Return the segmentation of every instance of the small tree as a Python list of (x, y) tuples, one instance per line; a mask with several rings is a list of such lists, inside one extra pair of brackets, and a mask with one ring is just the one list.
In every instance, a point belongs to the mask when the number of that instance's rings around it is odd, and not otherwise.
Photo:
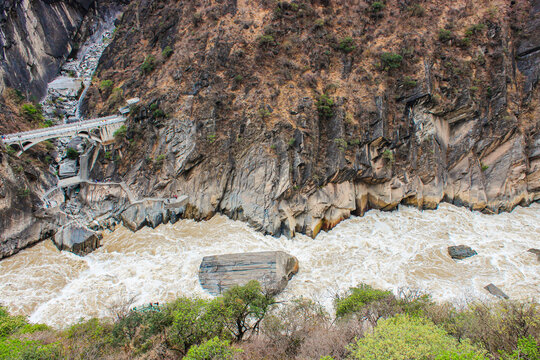
[(225, 326), (238, 341), (241, 341), (247, 333), (251, 333), (258, 332), (260, 323), (264, 318), (271, 305), (275, 304), (274, 298), (263, 292), (258, 281), (252, 280), (244, 286), (235, 286), (226, 291), (220, 300), (221, 304), (222, 312), (225, 316)]
[(381, 64), (382, 68), (388, 71), (389, 70), (398, 68), (401, 66), (403, 58), (401, 55), (395, 53), (389, 52), (383, 52), (381, 55)]
[(155, 69), (155, 60), (154, 56), (150, 55), (148, 55), (143, 62), (141, 66), (141, 71), (143, 74), (147, 74), (151, 72)]
[(349, 53), (356, 49), (355, 43), (352, 37), (345, 37), (345, 38), (341, 40), (339, 44), (338, 49), (346, 53)]
[(333, 112), (334, 100), (331, 98), (326, 94), (323, 94), (319, 96), (319, 97), (316, 104), (319, 115), (319, 117), (326, 119), (328, 119), (332, 117), (333, 116)]
[(170, 46), (166, 46), (163, 50), (162, 53), (162, 57), (164, 58), (168, 58), (173, 54), (173, 50)]

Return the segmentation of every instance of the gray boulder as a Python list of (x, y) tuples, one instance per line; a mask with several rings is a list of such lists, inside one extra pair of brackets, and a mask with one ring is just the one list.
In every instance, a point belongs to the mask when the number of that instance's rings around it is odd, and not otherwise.
[(509, 299), (509, 296), (505, 294), (505, 293), (492, 283), (491, 283), (484, 287), (484, 289), (485, 289), (491, 294), (499, 298), (504, 299)]
[(100, 241), (103, 237), (101, 233), (93, 231), (85, 227), (78, 224), (73, 224), (65, 226), (54, 235), (53, 240), (59, 250), (66, 250), (74, 253), (78, 255), (84, 255), (89, 253), (96, 249), (100, 246)]
[(244, 285), (252, 280), (257, 280), (265, 291), (272, 295), (277, 294), (284, 290), (292, 276), (298, 272), (299, 268), (299, 264), (297, 258), (282, 251), (266, 251), (264, 252), (241, 253), (211, 256), (204, 257), (201, 263), (199, 271), (199, 280), (202, 287), (213, 295), (218, 295), (229, 288), (236, 285)]
[(477, 252), (471, 248), (467, 246), (463, 245), (459, 245), (457, 246), (449, 246), (448, 248), (448, 252), (450, 256), (454, 259), (458, 259), (458, 260), (470, 257), (478, 254), (477, 253)]
[(65, 159), (60, 163), (59, 168), (59, 176), (63, 178), (64, 177), (71, 177), (77, 175), (77, 160)]

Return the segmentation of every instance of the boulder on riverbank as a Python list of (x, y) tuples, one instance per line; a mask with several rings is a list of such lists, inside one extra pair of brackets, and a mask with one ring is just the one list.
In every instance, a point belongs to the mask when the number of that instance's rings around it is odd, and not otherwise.
[(457, 246), (449, 246), (448, 248), (448, 252), (451, 257), (456, 260), (459, 260), (477, 255), (477, 252), (468, 246), (464, 245), (459, 245)]
[(282, 251), (267, 251), (260, 252), (229, 254), (204, 257), (201, 263), (199, 271), (199, 278), (201, 286), (206, 290), (213, 295), (218, 295), (229, 288), (235, 285), (243, 285), (252, 280), (257, 280), (268, 293), (274, 295), (279, 293), (284, 290), (292, 276), (298, 272), (299, 268), (299, 264), (297, 258)]
[(59, 250), (66, 250), (74, 253), (78, 255), (85, 255), (100, 247), (100, 242), (103, 236), (100, 232), (96, 232), (78, 224), (71, 224), (73, 225), (68, 225), (62, 228), (54, 235), (53, 240)]

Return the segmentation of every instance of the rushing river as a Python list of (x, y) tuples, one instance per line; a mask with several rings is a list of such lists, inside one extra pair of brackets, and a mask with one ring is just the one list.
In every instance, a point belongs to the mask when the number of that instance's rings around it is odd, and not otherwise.
[[(419, 288), (431, 293), (436, 300), (460, 301), (491, 296), (482, 287), (493, 282), (513, 299), (540, 299), (540, 264), (534, 254), (526, 251), (531, 247), (540, 248), (540, 203), (499, 215), (486, 215), (443, 203), (438, 210), (426, 211), (405, 207), (393, 212), (370, 211), (363, 217), (357, 217), (344, 221), (328, 233), (322, 233), (315, 239), (300, 235), (291, 240), (266, 236), (252, 230), (248, 225), (218, 215), (206, 222), (183, 220), (173, 225), (163, 225), (155, 229), (146, 228), (134, 234), (123, 227), (105, 235), (101, 248), (84, 257), (56, 250), (51, 241), (46, 241), (0, 262), (0, 301), (13, 312), (29, 315), (32, 322), (41, 322), (60, 327), (75, 322), (80, 318), (109, 316), (109, 306), (136, 296), (136, 304), (168, 301), (182, 295), (208, 297), (198, 282), (198, 267), (204, 255), (266, 250), (282, 250), (296, 256), (300, 262), (300, 271), (290, 282), (282, 298), (305, 296), (317, 300), (331, 310), (333, 294), (363, 282), (380, 288), (396, 290), (400, 287)], [(456, 262), (447, 255), (447, 245), (467, 244), (478, 252), (477, 256)]]

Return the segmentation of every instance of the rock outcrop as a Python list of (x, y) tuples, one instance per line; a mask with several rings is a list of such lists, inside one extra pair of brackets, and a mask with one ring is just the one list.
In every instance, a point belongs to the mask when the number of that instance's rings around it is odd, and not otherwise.
[(501, 299), (509, 299), (509, 296), (507, 295), (495, 285), (492, 283), (491, 283), (484, 287), (484, 288), (492, 295)]
[[(424, 1), (417, 15), (401, 3), (390, 3), (375, 17), (364, 2), (353, 5), (340, 2), (208, 2), (203, 5), (165, 1), (159, 5), (135, 1), (126, 9), (113, 41), (101, 59), (96, 75), (123, 88), (125, 98), (140, 97), (141, 101), (130, 119), (125, 139), (114, 150), (124, 160), (119, 164), (109, 164), (101, 173), (117, 173), (135, 192), (148, 197), (181, 193), (190, 197), (185, 216), (202, 220), (218, 212), (249, 223), (267, 234), (294, 236), (296, 231), (314, 236), (353, 214), (361, 215), (370, 209), (393, 210), (401, 203), (431, 210), (444, 201), (494, 214), (540, 199), (540, 140), (537, 73), (538, 0), (531, 3), (497, 1), (491, 10), (479, 3)], [(113, 109), (114, 103), (94, 83), (88, 90), (87, 112), (104, 115)]]
[(299, 268), (298, 260), (293, 256), (281, 251), (266, 251), (262, 252), (243, 253), (208, 256), (204, 257), (201, 263), (199, 271), (199, 280), (203, 288), (213, 295), (219, 295), (224, 291), (235, 285), (244, 285), (252, 280), (258, 280), (265, 292), (275, 295), (284, 290), (287, 285), (289, 280), (298, 272)]
[(59, 250), (67, 250), (79, 255), (84, 255), (89, 253), (96, 249), (100, 246), (100, 241), (103, 237), (101, 233), (93, 231), (85, 227), (78, 224), (71, 224), (63, 227), (54, 234), (53, 241)]

